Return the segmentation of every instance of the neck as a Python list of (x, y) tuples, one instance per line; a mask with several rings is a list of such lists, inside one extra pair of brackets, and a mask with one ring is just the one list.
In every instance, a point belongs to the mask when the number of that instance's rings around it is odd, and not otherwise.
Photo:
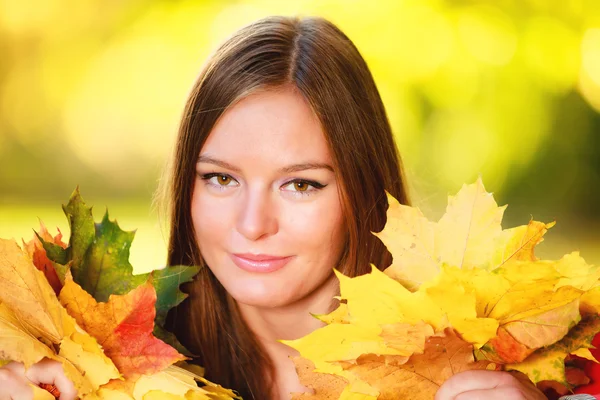
[(302, 392), (307, 390), (299, 382), (294, 365), (290, 358), (299, 355), (297, 351), (279, 342), (279, 340), (292, 340), (300, 338), (323, 326), (322, 322), (310, 314), (327, 314), (334, 310), (340, 302), (333, 297), (339, 295), (339, 283), (334, 273), (318, 288), (307, 296), (291, 304), (275, 308), (261, 308), (238, 303), (241, 314), (249, 327), (263, 346), (274, 365), (275, 373), (274, 398), (281, 399), (290, 399), (290, 392)]

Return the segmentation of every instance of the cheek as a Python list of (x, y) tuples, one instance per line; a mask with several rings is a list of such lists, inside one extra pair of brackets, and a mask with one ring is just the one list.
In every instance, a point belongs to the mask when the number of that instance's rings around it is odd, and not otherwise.
[(324, 202), (320, 203), (308, 208), (303, 212), (299, 213), (297, 209), (285, 210), (290, 215), (286, 219), (287, 222), (284, 228), (287, 232), (292, 241), (296, 243), (298, 250), (303, 252), (304, 255), (313, 258), (318, 262), (318, 259), (330, 261), (337, 258), (345, 241), (345, 234), (343, 218), (341, 207), (337, 198)]
[(209, 201), (208, 197), (202, 195), (199, 191), (195, 190), (192, 198), (191, 211), (192, 219), (198, 245), (203, 255), (208, 256), (206, 253), (216, 248), (217, 244), (221, 243), (225, 238), (228, 224), (226, 220), (227, 214), (223, 212), (223, 205), (216, 201)]

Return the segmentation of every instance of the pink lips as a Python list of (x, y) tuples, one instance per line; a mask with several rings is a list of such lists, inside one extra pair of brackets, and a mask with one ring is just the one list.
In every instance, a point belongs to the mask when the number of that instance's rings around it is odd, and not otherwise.
[(246, 271), (251, 272), (267, 273), (276, 271), (284, 267), (294, 256), (282, 257), (260, 254), (252, 254), (246, 253), (242, 254), (236, 253), (238, 254), (230, 254), (233, 261), (238, 267)]

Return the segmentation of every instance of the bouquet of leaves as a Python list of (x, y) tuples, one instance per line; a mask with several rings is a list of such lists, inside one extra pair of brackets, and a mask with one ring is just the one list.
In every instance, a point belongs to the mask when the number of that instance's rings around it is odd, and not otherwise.
[[(236, 394), (204, 379), (202, 367), (184, 363), (189, 353), (164, 326), (167, 312), (186, 298), (179, 285), (191, 280), (198, 271), (198, 267), (176, 266), (154, 271), (148, 274), (134, 275), (128, 259), (134, 232), (125, 232), (106, 214), (100, 223), (94, 223), (91, 207), (85, 205), (77, 189), (63, 208), (72, 231), (68, 245), (63, 243), (61, 233), (53, 237), (43, 225), (32, 240), (21, 247), (13, 240), (0, 239), (0, 360), (22, 362), (27, 368), (45, 358), (60, 361), (67, 376), (74, 384), (81, 399), (145, 400), (164, 399), (224, 400), (238, 398)], [(55, 388), (45, 385), (45, 390), (33, 385), (35, 399), (53, 399), (60, 395)]]
[[(340, 305), (332, 314), (315, 316), (327, 324), (301, 339), (285, 342), (302, 354), (294, 360), (302, 383), (313, 392), (294, 395), (294, 399), (432, 399), (439, 386), (455, 373), (471, 369), (521, 371), (540, 387), (562, 394), (588, 383), (589, 364), (597, 365), (592, 340), (600, 330), (600, 269), (586, 263), (576, 251), (558, 260), (538, 260), (533, 250), (553, 223), (530, 222), (526, 225), (502, 231), (501, 224), (503, 211), (479, 181), (465, 187), (450, 201), (445, 215), (436, 223), (427, 220), (417, 208), (401, 205), (390, 196), (387, 225), (378, 235), (393, 255), (393, 263), (384, 273), (373, 267), (371, 273), (351, 279), (338, 273), (341, 288)], [(35, 238), (21, 247), (11, 240), (0, 241), (0, 359), (20, 361), (28, 367), (46, 357), (60, 362), (83, 399), (234, 399), (235, 393), (205, 380), (200, 367), (182, 362), (190, 355), (164, 327), (167, 312), (186, 298), (178, 286), (192, 279), (199, 269), (181, 265), (134, 276), (128, 258), (134, 232), (124, 232), (106, 214), (100, 223), (94, 223), (90, 207), (86, 206), (76, 189), (64, 210), (72, 230), (68, 245), (62, 242), (61, 233), (53, 237), (43, 226)], [(48, 392), (35, 387), (36, 398), (53, 397)]]
[(479, 369), (520, 371), (541, 389), (562, 395), (590, 381), (582, 368), (582, 362), (598, 363), (591, 353), (593, 337), (600, 331), (600, 268), (587, 264), (576, 251), (557, 260), (540, 260), (534, 254), (534, 248), (553, 224), (531, 221), (526, 225), (504, 230), (500, 226), (505, 207), (499, 207), (479, 179), (475, 184), (465, 185), (456, 196), (450, 197), (446, 212), (437, 223), (429, 221), (418, 209), (400, 204), (390, 195), (387, 223), (382, 232), (376, 233), (393, 255), (393, 264), (383, 272), (374, 267), (371, 273), (351, 279), (338, 273), (341, 287), (340, 306), (332, 314), (315, 316), (325, 322), (325, 326), (298, 340), (283, 342), (298, 350), (302, 356), (294, 360), (302, 383), (314, 393), (295, 394), (294, 399), (395, 399), (430, 400), (443, 382), (460, 371)]

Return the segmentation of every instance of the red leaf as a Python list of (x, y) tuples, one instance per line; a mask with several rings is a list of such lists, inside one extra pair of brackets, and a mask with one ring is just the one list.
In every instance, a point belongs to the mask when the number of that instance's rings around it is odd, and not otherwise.
[(71, 279), (70, 272), (66, 278), (64, 287), (60, 294), (60, 300), (81, 327), (97, 339), (104, 349), (107, 356), (111, 358), (119, 370), (125, 377), (129, 378), (144, 374), (151, 374), (157, 372), (178, 361), (187, 359), (173, 348), (152, 335), (154, 326), (156, 293), (154, 287), (148, 282), (124, 295), (111, 295), (106, 303), (98, 302)]
[[(47, 280), (57, 295), (58, 295), (62, 287), (62, 285), (51, 261), (47, 256), (46, 252), (37, 236), (35, 236), (27, 243), (24, 242), (25, 249), (29, 255), (31, 257), (36, 268), (43, 272)], [(58, 230), (59, 233), (54, 237), (51, 235), (42, 221), (40, 221), (40, 230), (38, 234), (46, 241), (60, 246), (65, 249), (68, 245), (62, 241), (62, 233)]]

